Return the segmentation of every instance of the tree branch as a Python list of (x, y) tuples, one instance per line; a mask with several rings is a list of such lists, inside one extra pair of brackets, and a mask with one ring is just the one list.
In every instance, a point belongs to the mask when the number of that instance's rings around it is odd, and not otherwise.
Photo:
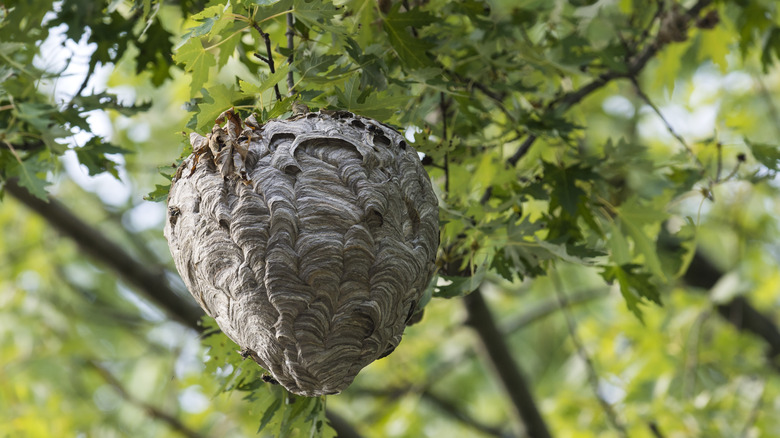
[[(763, 339), (769, 345), (766, 355), (771, 365), (780, 372), (780, 330), (773, 320), (755, 309), (744, 296), (738, 296), (727, 303), (716, 305), (718, 313), (740, 331), (747, 331)], [(688, 269), (683, 276), (683, 280), (689, 285), (708, 292), (724, 274), (698, 250), (694, 255)]]
[[(288, 59), (288, 64), (292, 66), (294, 59), (294, 21), (294, 17), (292, 12), (289, 12), (286, 16), (286, 24), (287, 28), (286, 32), (287, 42), (287, 48), (290, 52)], [(287, 74), (288, 96), (294, 96), (294, 79), (292, 69), (290, 69)]]
[(122, 248), (99, 231), (76, 216), (59, 202), (51, 198), (46, 202), (32, 195), (14, 181), (8, 181), (5, 187), (6, 192), (40, 215), (54, 228), (74, 241), (82, 251), (100, 263), (109, 266), (146, 298), (160, 307), (172, 318), (189, 327), (199, 330), (199, 322), (204, 312), (191, 301), (185, 299), (169, 286), (163, 269), (150, 267), (136, 260)]
[(326, 410), (326, 417), (330, 425), (337, 433), (337, 438), (361, 438), (361, 436), (352, 425), (347, 422), (342, 416), (331, 410)]
[(89, 360), (88, 363), (121, 397), (131, 404), (140, 408), (150, 416), (155, 419), (164, 422), (172, 429), (189, 438), (204, 438), (204, 436), (191, 429), (174, 416), (150, 404), (138, 399), (128, 392), (121, 382), (104, 367), (94, 360)]
[[(566, 111), (589, 95), (603, 87), (613, 80), (621, 78), (629, 78), (636, 77), (644, 68), (649, 61), (665, 46), (672, 41), (664, 40), (663, 35), (659, 33), (652, 42), (646, 45), (644, 49), (628, 61), (625, 71), (609, 71), (602, 74), (590, 82), (576, 90), (564, 94), (547, 105), (547, 111), (555, 110), (558, 114)], [(700, 0), (681, 15), (685, 26), (696, 20), (700, 12), (712, 3), (712, 0)], [(526, 154), (536, 139), (534, 135), (529, 135), (528, 139), (523, 143), (514, 155), (510, 159), (509, 163), (513, 166)]]
[(498, 328), (480, 290), (478, 289), (463, 297), (467, 312), (466, 324), (472, 327), (476, 331), (485, 350), (508, 394), (517, 413), (524, 423), (529, 436), (536, 438), (547, 438), (551, 437), (547, 426), (538, 409), (528, 385), (523, 377), (518, 365), (510, 354), (510, 349)]
[[(275, 65), (271, 45), (270, 34), (263, 32), (258, 23), (253, 23), (253, 28), (259, 32), (261, 36), (264, 40), (267, 52), (267, 58), (262, 56), (258, 53), (254, 53), (255, 57), (256, 57), (266, 63), (269, 67), (271, 74), (275, 73)], [(280, 91), (277, 82), (277, 84), (274, 84), (274, 89), (277, 100), (281, 101), (282, 99)]]
[(508, 436), (502, 430), (496, 427), (484, 424), (473, 418), (461, 409), (454, 403), (435, 394), (430, 391), (423, 391), (420, 396), (446, 414), (467, 426), (488, 435), (499, 437)]
[(590, 301), (608, 296), (609, 292), (609, 288), (606, 287), (574, 293), (569, 296), (563, 296), (557, 299), (552, 299), (526, 307), (523, 313), (502, 324), (500, 328), (502, 333), (506, 336), (527, 326), (564, 308), (570, 308)]

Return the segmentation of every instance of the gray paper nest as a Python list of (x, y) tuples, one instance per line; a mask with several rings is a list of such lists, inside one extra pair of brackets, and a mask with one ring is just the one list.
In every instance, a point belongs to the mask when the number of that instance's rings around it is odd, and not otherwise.
[(395, 130), (379, 122), (344, 111), (310, 113), (260, 126), (252, 116), (243, 122), (231, 110), (222, 114), (208, 137), (191, 134), (194, 153), (180, 166), (170, 191), (165, 232), (177, 269), (195, 299), (233, 341), (292, 393), (308, 396), (338, 393), (347, 387), (363, 367), (393, 351), (431, 278), (438, 244), (438, 207), (432, 186), (415, 150)]

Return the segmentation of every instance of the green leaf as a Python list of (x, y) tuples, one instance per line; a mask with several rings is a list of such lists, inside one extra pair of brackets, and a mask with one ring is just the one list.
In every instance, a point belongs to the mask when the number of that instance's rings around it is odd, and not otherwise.
[(426, 52), (435, 46), (433, 44), (413, 36), (405, 29), (410, 26), (415, 27), (420, 27), (429, 24), (434, 20), (433, 16), (426, 12), (422, 12), (417, 9), (403, 13), (399, 13), (401, 2), (397, 2), (391, 11), (383, 20), (383, 29), (387, 34), (391, 45), (401, 61), (407, 66), (413, 69), (433, 66), (434, 64), (430, 57)]
[(109, 143), (105, 143), (99, 137), (93, 137), (83, 146), (75, 149), (79, 162), (87, 167), (89, 175), (96, 175), (104, 172), (108, 172), (116, 178), (119, 179), (117, 168), (117, 163), (107, 158), (104, 154), (124, 154), (130, 152), (126, 150)]
[(381, 120), (387, 120), (404, 105), (408, 102), (409, 97), (405, 95), (393, 96), (389, 90), (382, 92), (376, 92), (371, 88), (360, 88), (360, 75), (353, 75), (346, 81), (343, 91), (338, 88), (334, 89), (340, 107), (349, 111), (369, 117)]
[(280, 82), (284, 80), (290, 69), (290, 64), (284, 64), (277, 69), (276, 72), (266, 77), (261, 78), (261, 82), (258, 84), (242, 80), (239, 81), (239, 85), (242, 92), (246, 95), (256, 98), (263, 92), (272, 88)]
[(665, 277), (657, 251), (655, 242), (656, 237), (648, 234), (647, 227), (658, 227), (662, 221), (668, 217), (668, 214), (651, 205), (647, 205), (640, 202), (638, 197), (634, 196), (617, 208), (617, 212), (620, 219), (620, 226), (624, 233), (628, 235), (634, 241), (635, 247), (635, 251), (643, 256), (645, 264), (651, 272), (660, 279), (665, 280)]
[(590, 169), (580, 164), (573, 165), (568, 167), (562, 167), (549, 162), (543, 162), (545, 182), (551, 186), (550, 199), (550, 211), (552, 212), (559, 206), (572, 217), (578, 216), (579, 204), (586, 199), (586, 193), (577, 183), (578, 180), (585, 181), (589, 181), (598, 177)]
[(641, 272), (641, 266), (633, 264), (606, 266), (600, 275), (608, 282), (618, 281), (621, 293), (625, 299), (628, 309), (633, 312), (640, 321), (644, 322), (642, 311), (639, 306), (647, 299), (659, 305), (662, 305), (659, 291), (654, 284), (650, 281), (651, 277), (649, 273)]
[(296, 70), (300, 72), (302, 77), (308, 79), (312, 79), (313, 77), (326, 72), (334, 66), (341, 57), (340, 55), (327, 55), (314, 53), (296, 62)]
[(6, 169), (7, 174), (7, 178), (18, 178), (19, 185), (27, 189), (33, 195), (43, 200), (48, 202), (48, 194), (44, 188), (50, 183), (46, 180), (46, 173), (51, 169), (49, 163), (40, 159), (40, 155), (35, 155), (33, 158), (19, 162), (15, 160), (10, 162)]
[(628, 242), (620, 227), (617, 224), (613, 223), (611, 227), (611, 231), (608, 243), (611, 250), (611, 260), (620, 265), (631, 263), (631, 258), (630, 251)]
[(775, 59), (780, 59), (780, 27), (773, 26), (765, 40), (761, 53), (761, 61), (763, 72), (767, 74)]
[(176, 62), (184, 65), (184, 71), (192, 73), (190, 86), (191, 96), (195, 95), (197, 91), (201, 89), (208, 79), (209, 75), (209, 69), (217, 64), (214, 56), (206, 51), (200, 39), (198, 38), (191, 38), (184, 43), (173, 57)]
[(241, 94), (232, 86), (229, 88), (222, 84), (219, 84), (212, 87), (207, 91), (203, 90), (204, 97), (203, 102), (199, 105), (200, 111), (197, 117), (197, 131), (204, 131), (211, 128), (219, 114), (231, 107), (236, 99), (240, 98)]
[(759, 162), (771, 170), (776, 171), (780, 171), (780, 146), (762, 143), (756, 143), (745, 139), (746, 144), (748, 145), (754, 158)]
[(479, 288), (483, 281), (487, 270), (487, 265), (483, 264), (478, 266), (472, 276), (440, 276), (441, 279), (449, 282), (449, 284), (435, 286), (433, 296), (441, 298), (451, 298), (466, 295)]
[(139, 51), (136, 60), (136, 74), (141, 74), (144, 70), (152, 72), (152, 83), (156, 86), (161, 86), (165, 79), (170, 77), (170, 68), (173, 62), (171, 54), (173, 49), (173, 45), (171, 41), (172, 36), (162, 25), (156, 18), (146, 29), (141, 40), (136, 40), (135, 43), (138, 47)]
[(171, 184), (162, 185), (156, 184), (154, 190), (146, 195), (143, 199), (148, 201), (155, 202), (166, 202), (168, 197), (169, 192), (171, 187)]
[(275, 415), (282, 406), (282, 398), (277, 398), (268, 409), (266, 409), (260, 422), (257, 432), (258, 434), (266, 428), (271, 422)]
[(337, 26), (333, 25), (332, 20), (338, 13), (338, 11), (331, 1), (313, 0), (295, 0), (293, 3), (293, 12), (296, 19), (302, 22), (310, 28), (319, 28), (327, 32), (334, 32), (338, 34), (343, 31)]
[(501, 277), (510, 282), (514, 280), (514, 264), (506, 257), (504, 248), (496, 252), (491, 262), (490, 268), (497, 272)]

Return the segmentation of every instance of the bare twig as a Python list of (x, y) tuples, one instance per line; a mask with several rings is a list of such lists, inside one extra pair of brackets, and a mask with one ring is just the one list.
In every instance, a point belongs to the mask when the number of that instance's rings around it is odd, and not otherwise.
[(653, 110), (653, 111), (659, 118), (665, 126), (667, 130), (685, 149), (692, 158), (701, 166), (703, 166), (683, 137), (678, 133), (662, 113), (655, 103), (647, 96), (641, 88), (635, 76), (630, 78), (630, 79), (635, 89), (635, 91), (641, 100)]
[[(256, 57), (266, 63), (269, 67), (271, 74), (275, 73), (275, 65), (271, 45), (270, 34), (263, 32), (258, 23), (253, 23), (253, 28), (258, 31), (264, 40), (267, 54), (267, 58), (262, 56), (258, 53), (254, 53), (255, 57)], [(277, 100), (281, 101), (282, 99), (278, 84), (274, 84), (274, 89)]]
[(688, 335), (688, 339), (686, 343), (687, 354), (685, 360), (684, 372), (681, 387), (682, 393), (682, 397), (688, 399), (692, 398), (695, 392), (696, 384), (696, 377), (698, 373), (699, 357), (699, 348), (701, 341), (703, 327), (710, 315), (710, 310), (706, 310), (698, 315)]
[[(446, 144), (448, 142), (447, 115), (448, 105), (443, 92), (440, 92), (440, 100), (439, 104), (442, 121), (442, 144)], [(444, 189), (445, 196), (449, 195), (450, 182), (449, 173), (449, 148), (447, 148), (447, 152), (445, 152), (443, 169), (445, 177), (444, 184), (445, 191)]]
[(501, 325), (501, 330), (505, 335), (509, 335), (538, 321), (564, 308), (569, 308), (608, 296), (609, 292), (609, 288), (599, 288), (575, 293), (570, 296), (560, 296), (525, 308), (523, 313)]
[(90, 360), (86, 362), (126, 401), (135, 406), (140, 408), (150, 416), (155, 419), (166, 423), (169, 427), (185, 437), (192, 438), (204, 438), (204, 436), (186, 426), (176, 417), (152, 405), (137, 398), (128, 392), (119, 379), (112, 375), (110, 371), (94, 360)]
[(443, 412), (453, 418), (465, 425), (487, 435), (498, 437), (504, 437), (508, 435), (498, 427), (487, 425), (475, 419), (466, 412), (459, 408), (456, 404), (449, 400), (441, 397), (430, 391), (425, 391), (421, 393), (422, 398), (438, 408)]
[(549, 430), (537, 407), (530, 389), (517, 364), (510, 353), (510, 349), (498, 328), (480, 290), (478, 289), (463, 298), (467, 311), (467, 318), (466, 323), (476, 331), (488, 357), (505, 388), (517, 414), (522, 420), (529, 436), (536, 438), (547, 438), (551, 437)]
[(518, 149), (512, 156), (507, 159), (508, 164), (513, 167), (514, 167), (519, 160), (528, 153), (532, 145), (537, 138), (536, 134), (529, 134), (521, 145)]
[(635, 41), (635, 45), (641, 44), (643, 42), (647, 39), (654, 24), (662, 15), (664, 10), (665, 2), (664, 0), (656, 0), (656, 10), (652, 18), (648, 22), (638, 37)]
[[(292, 66), (294, 59), (294, 37), (295, 33), (294, 28), (294, 17), (292, 12), (289, 12), (286, 16), (286, 22), (287, 28), (286, 32), (287, 42), (287, 48), (290, 53), (288, 59), (288, 64)], [(292, 69), (290, 69), (287, 74), (288, 96), (294, 96), (294, 79)]]
[(621, 437), (628, 437), (627, 431), (624, 424), (619, 419), (612, 405), (603, 397), (601, 393), (598, 374), (595, 368), (595, 364), (585, 348), (583, 343), (579, 336), (574, 320), (566, 305), (566, 299), (561, 280), (557, 271), (552, 272), (551, 278), (554, 284), (555, 292), (560, 304), (560, 309), (564, 316), (571, 339), (578, 354), (584, 363), (590, 385), (595, 396), (602, 408), (608, 421), (611, 425)]
[(750, 432), (757, 420), (761, 412), (766, 386), (766, 381), (761, 382), (761, 388), (749, 415), (748, 419), (745, 424), (740, 435), (741, 438), (747, 438), (751, 436)]

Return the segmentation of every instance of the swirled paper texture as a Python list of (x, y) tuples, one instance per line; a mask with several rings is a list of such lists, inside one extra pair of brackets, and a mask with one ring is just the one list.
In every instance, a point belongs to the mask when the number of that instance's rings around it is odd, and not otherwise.
[(165, 235), (178, 270), (192, 295), (233, 341), (292, 393), (308, 396), (338, 393), (346, 388), (364, 366), (389, 353), (398, 345), (405, 327), (432, 276), (438, 241), (438, 202), (416, 151), (395, 130), (378, 122), (345, 111), (308, 113), (288, 120), (274, 120), (261, 127), (252, 117), (245, 124), (228, 110), (207, 137), (191, 135), (194, 152), (180, 167), (170, 190)]

